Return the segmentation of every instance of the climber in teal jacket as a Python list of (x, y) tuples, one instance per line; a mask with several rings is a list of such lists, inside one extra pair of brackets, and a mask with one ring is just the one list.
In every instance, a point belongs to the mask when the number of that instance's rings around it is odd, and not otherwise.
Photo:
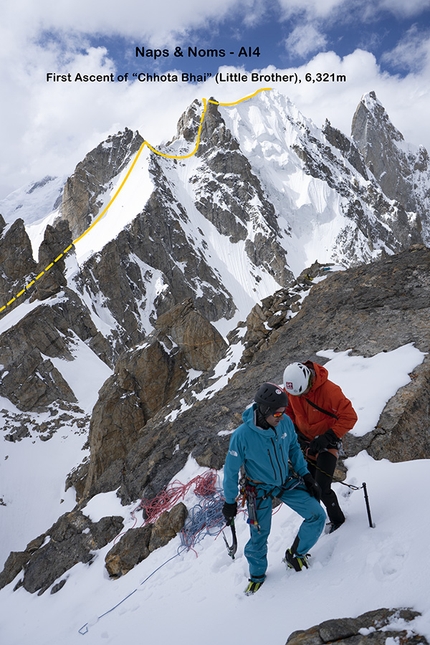
[[(326, 515), (319, 502), (321, 491), (309, 472), (297, 439), (293, 423), (284, 413), (289, 398), (276, 384), (264, 383), (257, 391), (253, 405), (245, 410), (242, 423), (232, 435), (224, 467), (224, 488), (225, 502), (223, 510), (227, 525), (232, 523), (237, 512), (237, 499), (241, 467), (244, 471), (247, 490), (248, 520), (250, 524), (250, 537), (244, 552), (249, 564), (250, 574), (250, 584), (255, 583), (261, 585), (265, 578), (267, 566), (267, 542), (271, 527), (272, 499), (277, 497), (304, 518), (292, 547), (286, 551), (285, 558), (287, 565), (299, 571), (308, 566), (307, 553), (317, 541), (324, 527)], [(289, 461), (294, 469), (290, 472)]]

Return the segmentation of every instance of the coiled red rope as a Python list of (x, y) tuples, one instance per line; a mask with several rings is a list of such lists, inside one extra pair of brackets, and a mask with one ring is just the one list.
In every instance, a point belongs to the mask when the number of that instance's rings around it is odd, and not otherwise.
[(190, 490), (194, 488), (195, 494), (201, 497), (207, 497), (216, 493), (217, 475), (215, 470), (210, 470), (205, 473), (195, 477), (185, 484), (177, 480), (174, 481), (170, 484), (154, 498), (150, 500), (142, 499), (135, 511), (142, 509), (144, 514), (145, 523), (154, 523), (161, 514), (172, 509), (179, 501), (183, 499)]

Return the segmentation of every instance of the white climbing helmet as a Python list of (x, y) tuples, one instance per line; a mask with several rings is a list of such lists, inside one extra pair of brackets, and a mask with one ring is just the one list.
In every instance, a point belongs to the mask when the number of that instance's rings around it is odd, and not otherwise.
[(284, 371), (283, 378), (283, 382), (284, 388), (288, 394), (298, 396), (304, 393), (309, 386), (312, 374), (310, 369), (300, 362), (296, 362), (287, 366)]

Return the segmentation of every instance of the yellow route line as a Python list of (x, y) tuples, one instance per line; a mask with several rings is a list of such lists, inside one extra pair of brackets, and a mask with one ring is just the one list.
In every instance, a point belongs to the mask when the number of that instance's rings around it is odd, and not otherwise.
[(259, 88), (253, 93), (233, 102), (219, 102), (214, 100), (202, 98), (203, 107), (196, 138), (195, 148), (191, 152), (185, 155), (171, 155), (162, 152), (153, 147), (149, 142), (144, 141), (137, 152), (134, 159), (121, 183), (108, 203), (98, 216), (94, 219), (90, 226), (65, 249), (18, 293), (0, 308), (0, 314), (2, 313), (19, 298), (35, 285), (36, 281), (38, 281), (84, 237), (89, 233), (104, 216), (117, 198), (123, 188), (135, 166), (143, 150), (146, 146), (155, 154), (161, 157), (169, 159), (182, 160), (187, 159), (195, 155), (199, 148), (204, 121), (209, 104), (225, 107), (231, 107), (243, 102), (251, 99), (261, 92), (269, 91), (273, 88)]

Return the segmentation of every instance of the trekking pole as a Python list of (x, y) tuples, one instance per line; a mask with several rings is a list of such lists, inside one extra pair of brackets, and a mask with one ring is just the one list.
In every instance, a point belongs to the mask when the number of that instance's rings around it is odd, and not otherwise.
[(369, 502), (366, 483), (364, 482), (362, 485), (366, 507), (368, 517), (369, 525), (370, 528), (375, 528), (375, 525), (372, 520)]

